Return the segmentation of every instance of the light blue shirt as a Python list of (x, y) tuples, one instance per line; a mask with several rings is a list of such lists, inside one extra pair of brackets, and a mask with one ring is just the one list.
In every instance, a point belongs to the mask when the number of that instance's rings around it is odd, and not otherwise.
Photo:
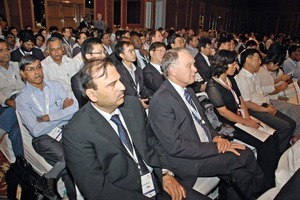
[[(18, 96), (16, 100), (16, 107), (21, 117), (23, 123), (28, 129), (30, 133), (33, 137), (37, 137), (42, 135), (47, 134), (56, 127), (59, 127), (66, 124), (70, 120), (73, 115), (78, 109), (78, 101), (74, 98), (74, 103), (70, 106), (64, 109), (63, 108), (63, 104), (64, 100), (69, 96), (61, 83), (54, 81), (44, 80), (44, 89), (42, 90), (38, 89), (27, 82), (25, 86), (21, 92)], [(36, 118), (47, 114), (48, 114), (51, 121), (45, 122), (38, 122)], [(47, 113), (47, 109), (49, 112)]]

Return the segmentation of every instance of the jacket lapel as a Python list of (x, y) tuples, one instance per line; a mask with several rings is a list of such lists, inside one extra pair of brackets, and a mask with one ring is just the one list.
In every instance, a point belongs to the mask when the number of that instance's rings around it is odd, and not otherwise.
[(129, 156), (130, 156), (127, 150), (122, 143), (118, 135), (107, 120), (92, 106), (90, 101), (87, 109), (90, 110), (90, 119), (92, 123), (96, 126), (97, 126), (97, 130), (99, 130), (97, 133), (106, 138), (114, 145), (116, 146)]

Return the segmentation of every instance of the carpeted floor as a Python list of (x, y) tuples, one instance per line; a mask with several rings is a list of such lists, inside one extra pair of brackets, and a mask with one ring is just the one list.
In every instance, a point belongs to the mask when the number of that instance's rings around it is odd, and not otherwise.
[(6, 189), (5, 174), (6, 172), (9, 168), (9, 164), (10, 164), (7, 160), (6, 158), (0, 150), (0, 200), (5, 199), (7, 198), (4, 198), (8, 195), (6, 193)]

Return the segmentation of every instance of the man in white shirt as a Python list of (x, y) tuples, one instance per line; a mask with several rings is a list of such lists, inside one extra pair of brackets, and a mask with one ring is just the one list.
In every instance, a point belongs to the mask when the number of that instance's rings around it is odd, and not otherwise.
[(279, 138), (280, 152), (282, 153), (288, 148), (289, 142), (293, 134), (296, 124), (291, 118), (285, 115), (274, 107), (270, 102), (268, 96), (264, 95), (260, 87), (258, 78), (256, 74), (260, 68), (261, 63), (261, 59), (259, 51), (255, 49), (246, 49), (241, 55), (241, 63), (243, 67), (239, 73), (235, 77), (238, 86), (245, 103), (249, 110), (250, 115), (264, 122), (276, 130), (277, 131), (273, 134), (277, 134)]
[(14, 151), (15, 156), (20, 156), (18, 155), (24, 156), (23, 144), (20, 130), (16, 116), (15, 111), (16, 105), (15, 98), (20, 92), (24, 85), (19, 73), (18, 63), (10, 61), (11, 57), (10, 55), (10, 51), (7, 44), (4, 40), (0, 39), (0, 105), (0, 129), (1, 129), (9, 134), (9, 137), (12, 143), (13, 153)]
[(63, 47), (62, 42), (59, 38), (52, 37), (48, 39), (47, 44), (47, 49), (49, 52), (49, 56), (42, 61), (41, 63), (43, 67), (44, 75), (45, 80), (54, 80), (60, 82), (64, 87), (68, 93), (71, 98), (73, 94), (71, 87), (71, 77), (76, 74), (79, 70), (79, 66), (70, 58), (63, 54)]

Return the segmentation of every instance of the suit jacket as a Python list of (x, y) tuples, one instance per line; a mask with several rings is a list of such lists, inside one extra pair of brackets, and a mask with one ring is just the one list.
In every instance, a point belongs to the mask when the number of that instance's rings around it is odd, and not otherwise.
[(121, 77), (121, 80), (125, 87), (126, 87), (125, 92), (126, 95), (135, 96), (137, 96), (141, 98), (146, 98), (152, 95), (150, 93), (149, 91), (144, 84), (144, 80), (142, 68), (136, 67), (135, 74), (136, 81), (139, 85), (140, 91), (140, 93), (138, 94), (135, 83), (134, 82), (130, 74), (126, 68), (123, 63), (121, 65), (117, 65), (116, 68), (119, 73)]
[[(20, 62), (20, 61), (23, 56), (24, 55), (20, 52), (20, 48), (17, 49), (11, 52), (11, 61), (16, 62)], [(36, 48), (33, 48), (32, 51), (32, 55), (34, 55), (41, 61), (45, 59), (45, 57), (43, 53), (40, 49)]]
[[(87, 199), (92, 200), (108, 199), (113, 200), (118, 200), (149, 199), (142, 195), (141, 179), (139, 171), (135, 162), (126, 149), (115, 131), (107, 121), (89, 102), (77, 112), (63, 130), (63, 143), (66, 163), (72, 174), (80, 190)], [(122, 114), (136, 150), (137, 150), (147, 165), (152, 167), (154, 176), (158, 177), (158, 180), (161, 184), (162, 168), (169, 169), (163, 160), (159, 158), (155, 151), (147, 142), (148, 130), (146, 129), (147, 119), (144, 109), (139, 100), (136, 97), (126, 96), (124, 104), (118, 108)], [(157, 187), (161, 189), (160, 184)]]
[(83, 96), (84, 89), (81, 84), (80, 75), (81, 71), (78, 71), (71, 79), (71, 87), (75, 97), (76, 97), (77, 101), (78, 101), (79, 107), (80, 108), (86, 104), (89, 100), (88, 97)]
[(199, 52), (195, 57), (195, 67), (196, 67), (198, 72), (201, 76), (203, 78), (204, 82), (206, 82), (212, 77), (211, 72), (211, 68), (207, 63), (205, 59), (201, 53)]
[[(156, 150), (161, 152), (165, 151), (173, 171), (187, 187), (192, 187), (196, 180), (201, 169), (200, 160), (212, 156), (218, 155), (217, 147), (215, 143), (204, 143), (200, 141), (192, 116), (185, 103), (175, 89), (168, 80), (165, 80), (161, 87), (156, 92), (150, 102), (149, 111), (149, 121), (152, 129), (159, 141), (160, 145), (157, 145)], [(212, 138), (218, 135), (204, 115), (204, 112), (195, 94), (191, 88), (188, 88), (189, 93), (206, 125), (209, 128)]]
[(154, 94), (162, 84), (165, 79), (163, 75), (159, 73), (155, 67), (150, 63), (148, 63), (143, 70), (144, 79), (144, 83), (149, 90), (151, 90), (152, 94)]

